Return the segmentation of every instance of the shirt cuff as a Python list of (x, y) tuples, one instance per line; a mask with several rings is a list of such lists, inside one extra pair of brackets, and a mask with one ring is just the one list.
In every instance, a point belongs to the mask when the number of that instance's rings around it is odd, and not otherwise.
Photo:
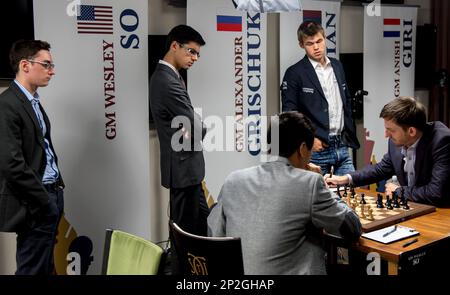
[(350, 183), (352, 186), (353, 182), (352, 177), (350, 174), (346, 174), (347, 177), (349, 181), (349, 185)]

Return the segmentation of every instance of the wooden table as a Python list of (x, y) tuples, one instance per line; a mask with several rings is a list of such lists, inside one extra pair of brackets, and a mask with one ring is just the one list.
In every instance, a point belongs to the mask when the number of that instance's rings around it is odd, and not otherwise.
[[(357, 243), (353, 248), (364, 253), (376, 252), (380, 255), (381, 259), (387, 261), (388, 265), (388, 274), (393, 275), (399, 274), (399, 270), (407, 266), (404, 264), (419, 264), (421, 259), (423, 260), (426, 255), (430, 255), (433, 251), (433, 255), (440, 254), (435, 252), (444, 252), (439, 248), (446, 243), (450, 243), (450, 208), (437, 208), (435, 212), (420, 216), (400, 223), (398, 224), (416, 229), (421, 235), (409, 238), (388, 244), (384, 244), (361, 237)], [(404, 243), (418, 237), (418, 242), (412, 244), (407, 247), (403, 247)], [(447, 249), (442, 255), (449, 255), (450, 250)]]

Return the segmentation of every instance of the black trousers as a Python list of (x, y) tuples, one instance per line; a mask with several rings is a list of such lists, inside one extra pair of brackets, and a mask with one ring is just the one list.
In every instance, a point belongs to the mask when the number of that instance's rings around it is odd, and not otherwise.
[(209, 210), (201, 183), (183, 188), (170, 188), (170, 219), (172, 220), (184, 230), (190, 233), (203, 236), (207, 236), (207, 218), (209, 214)]
[(35, 274), (49, 275), (53, 273), (54, 269), (54, 262), (53, 253), (58, 225), (63, 212), (64, 205), (63, 190), (59, 189), (48, 188), (49, 202), (48, 207), (41, 209), (43, 210), (31, 227), (24, 229), (17, 233), (17, 249), (16, 256), (17, 268), (16, 275), (37, 275)]

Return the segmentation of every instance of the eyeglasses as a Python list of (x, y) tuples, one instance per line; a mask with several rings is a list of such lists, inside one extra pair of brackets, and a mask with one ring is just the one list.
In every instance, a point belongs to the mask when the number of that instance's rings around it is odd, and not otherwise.
[(51, 63), (47, 61), (41, 62), (43, 61), (27, 60), (28, 61), (33, 63), (37, 63), (41, 65), (46, 69), (48, 70), (53, 69), (55, 68), (55, 64), (53, 63)]
[(180, 47), (185, 49), (191, 56), (195, 57), (200, 58), (200, 53), (195, 50), (195, 49), (188, 47), (187, 48), (184, 44), (180, 43), (177, 43), (181, 46)]

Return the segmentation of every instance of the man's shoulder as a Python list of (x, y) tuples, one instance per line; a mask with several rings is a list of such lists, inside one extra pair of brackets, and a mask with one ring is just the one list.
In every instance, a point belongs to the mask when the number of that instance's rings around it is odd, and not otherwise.
[(0, 94), (0, 103), (7, 104), (18, 102), (17, 97), (17, 93), (18, 92), (14, 91), (12, 84), (1, 93)]
[(450, 144), (450, 129), (443, 123), (439, 121), (434, 121), (436, 122), (429, 122), (427, 125), (428, 132), (431, 136), (431, 141), (435, 142), (442, 142), (446, 144)]
[(288, 71), (289, 69), (293, 70), (298, 69), (300, 70), (305, 68), (305, 63), (309, 61), (308, 60), (306, 56), (305, 57), (301, 59), (295, 63), (288, 67)]

